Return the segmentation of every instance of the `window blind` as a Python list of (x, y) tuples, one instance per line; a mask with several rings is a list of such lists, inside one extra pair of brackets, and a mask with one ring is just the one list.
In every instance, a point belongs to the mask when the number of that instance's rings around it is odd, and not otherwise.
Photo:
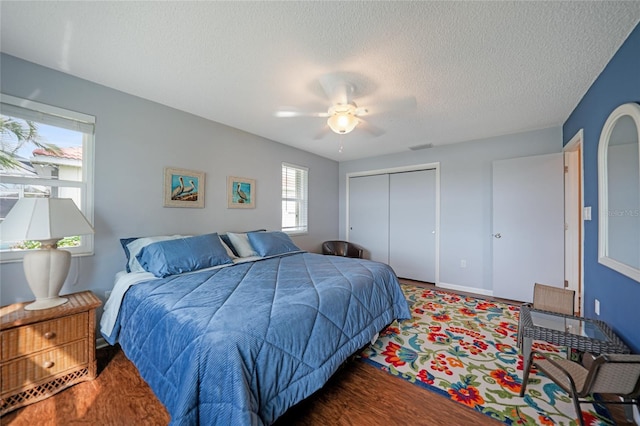
[(305, 167), (284, 163), (282, 165), (282, 231), (289, 233), (300, 233), (307, 232), (308, 228), (308, 169)]

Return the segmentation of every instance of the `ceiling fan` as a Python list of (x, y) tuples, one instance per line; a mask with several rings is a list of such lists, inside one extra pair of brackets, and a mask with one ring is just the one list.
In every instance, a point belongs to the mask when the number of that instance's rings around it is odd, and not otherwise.
[(326, 135), (330, 130), (338, 134), (348, 134), (357, 127), (376, 137), (386, 133), (383, 129), (376, 127), (362, 117), (389, 112), (400, 112), (416, 108), (416, 97), (408, 97), (367, 107), (358, 106), (353, 98), (359, 93), (356, 84), (349, 81), (345, 75), (338, 73), (331, 73), (320, 76), (319, 83), (324, 93), (331, 103), (331, 105), (326, 112), (309, 112), (301, 111), (296, 108), (284, 108), (273, 113), (277, 117), (285, 118), (298, 117), (316, 117), (327, 118), (327, 125), (314, 139), (319, 139)]

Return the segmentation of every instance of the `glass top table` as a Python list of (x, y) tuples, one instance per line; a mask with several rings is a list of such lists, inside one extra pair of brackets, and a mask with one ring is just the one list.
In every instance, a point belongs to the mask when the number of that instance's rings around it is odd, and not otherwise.
[(601, 329), (599, 325), (593, 321), (588, 320), (580, 317), (563, 317), (543, 311), (531, 310), (529, 312), (534, 327), (540, 327), (598, 340), (607, 341), (608, 337), (605, 331)]
[(533, 340), (540, 340), (561, 346), (565, 346), (585, 352), (590, 352), (595, 354), (608, 353), (630, 353), (630, 349), (610, 328), (606, 323), (598, 320), (556, 313), (534, 309), (531, 305), (523, 304), (520, 311), (518, 334), (518, 342), (524, 356), (524, 366), (528, 365), (531, 352), (531, 345)]

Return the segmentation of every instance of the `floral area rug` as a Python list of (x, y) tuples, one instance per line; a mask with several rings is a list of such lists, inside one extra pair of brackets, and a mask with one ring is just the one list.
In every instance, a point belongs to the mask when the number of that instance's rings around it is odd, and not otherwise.
[[(522, 383), (523, 361), (516, 344), (519, 307), (512, 305), (402, 284), (413, 318), (399, 323), (395, 322), (384, 330), (377, 341), (361, 353), (362, 360), (404, 379), (442, 395), (507, 424), (544, 425), (578, 425), (571, 399), (562, 389), (542, 374), (534, 370), (530, 374), (525, 397), (518, 397)], [(613, 424), (606, 409), (589, 404), (580, 404), (586, 425), (604, 425)], [(567, 357), (565, 348), (534, 340), (532, 348), (561, 358)]]

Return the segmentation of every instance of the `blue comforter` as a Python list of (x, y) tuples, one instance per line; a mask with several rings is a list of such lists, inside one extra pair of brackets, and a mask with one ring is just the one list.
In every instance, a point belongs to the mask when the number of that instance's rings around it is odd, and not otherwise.
[(271, 424), (290, 407), (318, 390), (350, 355), (365, 345), (383, 328), (395, 319), (410, 319), (407, 303), (391, 268), (378, 262), (301, 253), (141, 283), (130, 288), (123, 301), (119, 315), (119, 342), (127, 357), (132, 361), (171, 415), (171, 423), (177, 425), (252, 425)]

